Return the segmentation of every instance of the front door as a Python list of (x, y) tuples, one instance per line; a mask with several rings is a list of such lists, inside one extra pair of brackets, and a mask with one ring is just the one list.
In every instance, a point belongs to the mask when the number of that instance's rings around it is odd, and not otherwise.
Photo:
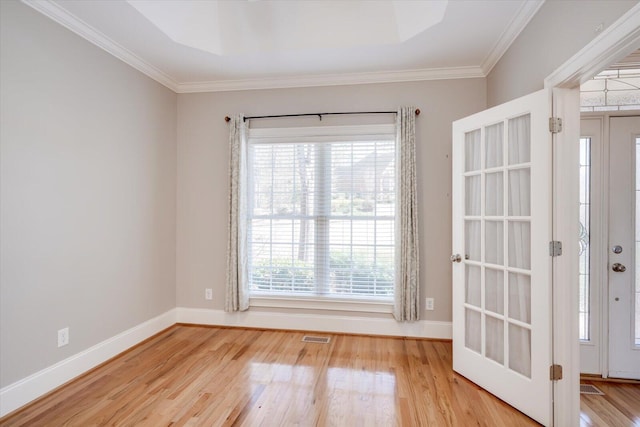
[(453, 125), (453, 365), (456, 371), (544, 425), (552, 425), (552, 384), (549, 373), (552, 359), (551, 315), (552, 311), (550, 242), (552, 238), (552, 145), (548, 122), (551, 115), (551, 91), (543, 90), (457, 121)]
[(609, 184), (609, 243), (608, 247), (609, 259), (608, 267), (609, 339), (609, 377), (640, 379), (640, 287), (639, 283), (640, 265), (640, 196), (640, 170), (638, 166), (640, 159), (640, 116), (631, 117), (611, 117), (609, 124), (610, 161)]

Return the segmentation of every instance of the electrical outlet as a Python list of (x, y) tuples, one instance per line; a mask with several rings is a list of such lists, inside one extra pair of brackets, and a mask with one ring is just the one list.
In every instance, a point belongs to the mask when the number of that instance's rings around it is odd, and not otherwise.
[(62, 329), (58, 330), (58, 347), (61, 347), (69, 344), (69, 328), (67, 327)]
[(212, 300), (212, 289), (210, 288), (206, 288), (205, 291), (205, 299), (208, 300)]
[(434, 298), (426, 298), (425, 301), (425, 310), (431, 311), (434, 310)]

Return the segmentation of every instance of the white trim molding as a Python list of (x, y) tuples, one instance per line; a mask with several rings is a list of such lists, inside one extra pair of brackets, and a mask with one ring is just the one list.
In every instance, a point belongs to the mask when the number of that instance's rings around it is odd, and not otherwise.
[(628, 55), (640, 46), (640, 4), (639, 2), (599, 35), (547, 77), (544, 81), (544, 88), (563, 87), (574, 87), (589, 79), (612, 64)]
[(578, 168), (580, 128), (579, 97), (579, 87), (571, 88), (553, 88), (552, 115), (563, 119), (563, 132), (553, 133), (553, 170), (548, 172), (553, 176), (552, 188), (553, 194), (553, 229), (552, 240), (562, 242), (564, 255), (552, 258), (553, 289), (552, 304), (553, 358), (552, 363), (563, 366), (563, 379), (552, 382), (554, 409), (554, 426), (579, 426), (580, 416), (580, 397), (579, 393), (580, 357), (578, 310), (579, 305), (578, 258), (579, 213), (578, 209), (579, 191), (579, 177)]
[(314, 127), (266, 128), (250, 128), (248, 131), (248, 137), (251, 144), (268, 143), (317, 142), (335, 142), (337, 137), (339, 141), (368, 141), (368, 138), (378, 138), (382, 137), (395, 139), (396, 135), (396, 128), (395, 124), (372, 124), (370, 125), (336, 126)]
[(255, 79), (225, 80), (198, 82), (189, 82), (179, 83), (176, 92), (180, 93), (211, 92), (270, 89), (330, 86), (405, 82), (474, 78), (484, 78), (485, 75), (480, 67), (472, 66), (462, 67), (424, 69), (380, 72), (345, 73), (339, 74), (303, 75)]
[(8, 414), (64, 384), (123, 352), (150, 337), (175, 324), (176, 320), (176, 309), (172, 309), (160, 315), (123, 332), (42, 370), (0, 389), (0, 418)]
[(433, 321), (398, 322), (389, 314), (378, 317), (351, 316), (341, 315), (271, 312), (252, 310), (230, 313), (220, 310), (177, 307), (177, 322), (187, 324), (268, 329), (290, 330), (386, 336), (440, 339), (452, 339), (452, 322)]
[(545, 2), (545, 0), (527, 0), (522, 5), (513, 19), (501, 35), (487, 56), (481, 64), (481, 68), (485, 76), (489, 74), (493, 68), (506, 52), (511, 45), (528, 24)]
[(264, 296), (251, 296), (249, 305), (252, 307), (264, 307), (275, 308), (298, 309), (322, 310), (356, 312), (380, 313), (393, 314), (393, 302), (389, 301), (385, 302), (381, 301), (364, 301), (351, 299), (316, 298), (294, 297), (275, 297), (266, 295)]

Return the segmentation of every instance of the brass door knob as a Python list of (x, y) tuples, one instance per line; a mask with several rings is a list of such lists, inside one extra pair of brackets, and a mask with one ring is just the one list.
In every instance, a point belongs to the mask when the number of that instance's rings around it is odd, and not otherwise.
[(626, 271), (626, 267), (622, 264), (618, 263), (614, 263), (612, 266), (612, 270), (615, 272), (624, 272)]

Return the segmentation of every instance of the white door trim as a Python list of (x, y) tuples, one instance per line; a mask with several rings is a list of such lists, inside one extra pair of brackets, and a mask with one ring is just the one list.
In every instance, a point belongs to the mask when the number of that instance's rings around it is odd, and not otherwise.
[[(554, 263), (554, 281), (564, 277), (565, 288), (554, 294), (553, 304), (554, 318), (554, 360), (564, 366), (564, 379), (556, 382), (554, 393), (554, 424), (560, 426), (572, 426), (579, 425), (580, 400), (578, 388), (579, 376), (578, 308), (577, 299), (578, 292), (577, 225), (577, 204), (572, 201), (577, 200), (578, 182), (578, 174), (567, 174), (566, 171), (575, 169), (578, 157), (578, 150), (571, 151), (571, 138), (568, 132), (558, 138), (556, 157), (554, 159), (554, 173), (557, 178), (565, 176), (569, 181), (555, 186), (555, 196), (554, 213), (555, 229), (565, 235), (566, 242), (575, 242), (575, 252), (565, 251), (566, 257), (558, 257), (559, 262)], [(576, 88), (580, 83), (589, 79), (612, 63), (625, 57), (640, 45), (640, 3), (632, 8), (602, 33), (547, 77), (544, 82), (546, 88)], [(577, 123), (564, 130), (570, 130), (575, 142), (579, 136), (579, 101), (574, 105), (558, 106), (565, 116)], [(563, 201), (570, 199), (575, 207), (562, 211)], [(576, 234), (567, 235), (567, 229), (557, 228), (565, 223), (571, 230), (576, 229)], [(575, 175), (573, 185), (568, 175)], [(566, 341), (561, 341), (559, 337), (564, 337)]]
[(553, 136), (553, 240), (562, 241), (562, 256), (553, 257), (553, 290), (553, 363), (563, 366), (563, 379), (554, 382), (554, 426), (579, 426), (580, 401), (579, 388), (579, 362), (580, 358), (578, 308), (578, 225), (579, 211), (578, 207), (579, 175), (578, 169), (580, 126), (579, 97), (579, 88), (569, 89), (555, 88), (553, 92), (553, 116), (563, 118), (563, 130)]
[(544, 83), (544, 88), (565, 87), (574, 87), (589, 79), (613, 63), (625, 57), (635, 50), (640, 46), (640, 3), (633, 7), (567, 61), (545, 78)]

